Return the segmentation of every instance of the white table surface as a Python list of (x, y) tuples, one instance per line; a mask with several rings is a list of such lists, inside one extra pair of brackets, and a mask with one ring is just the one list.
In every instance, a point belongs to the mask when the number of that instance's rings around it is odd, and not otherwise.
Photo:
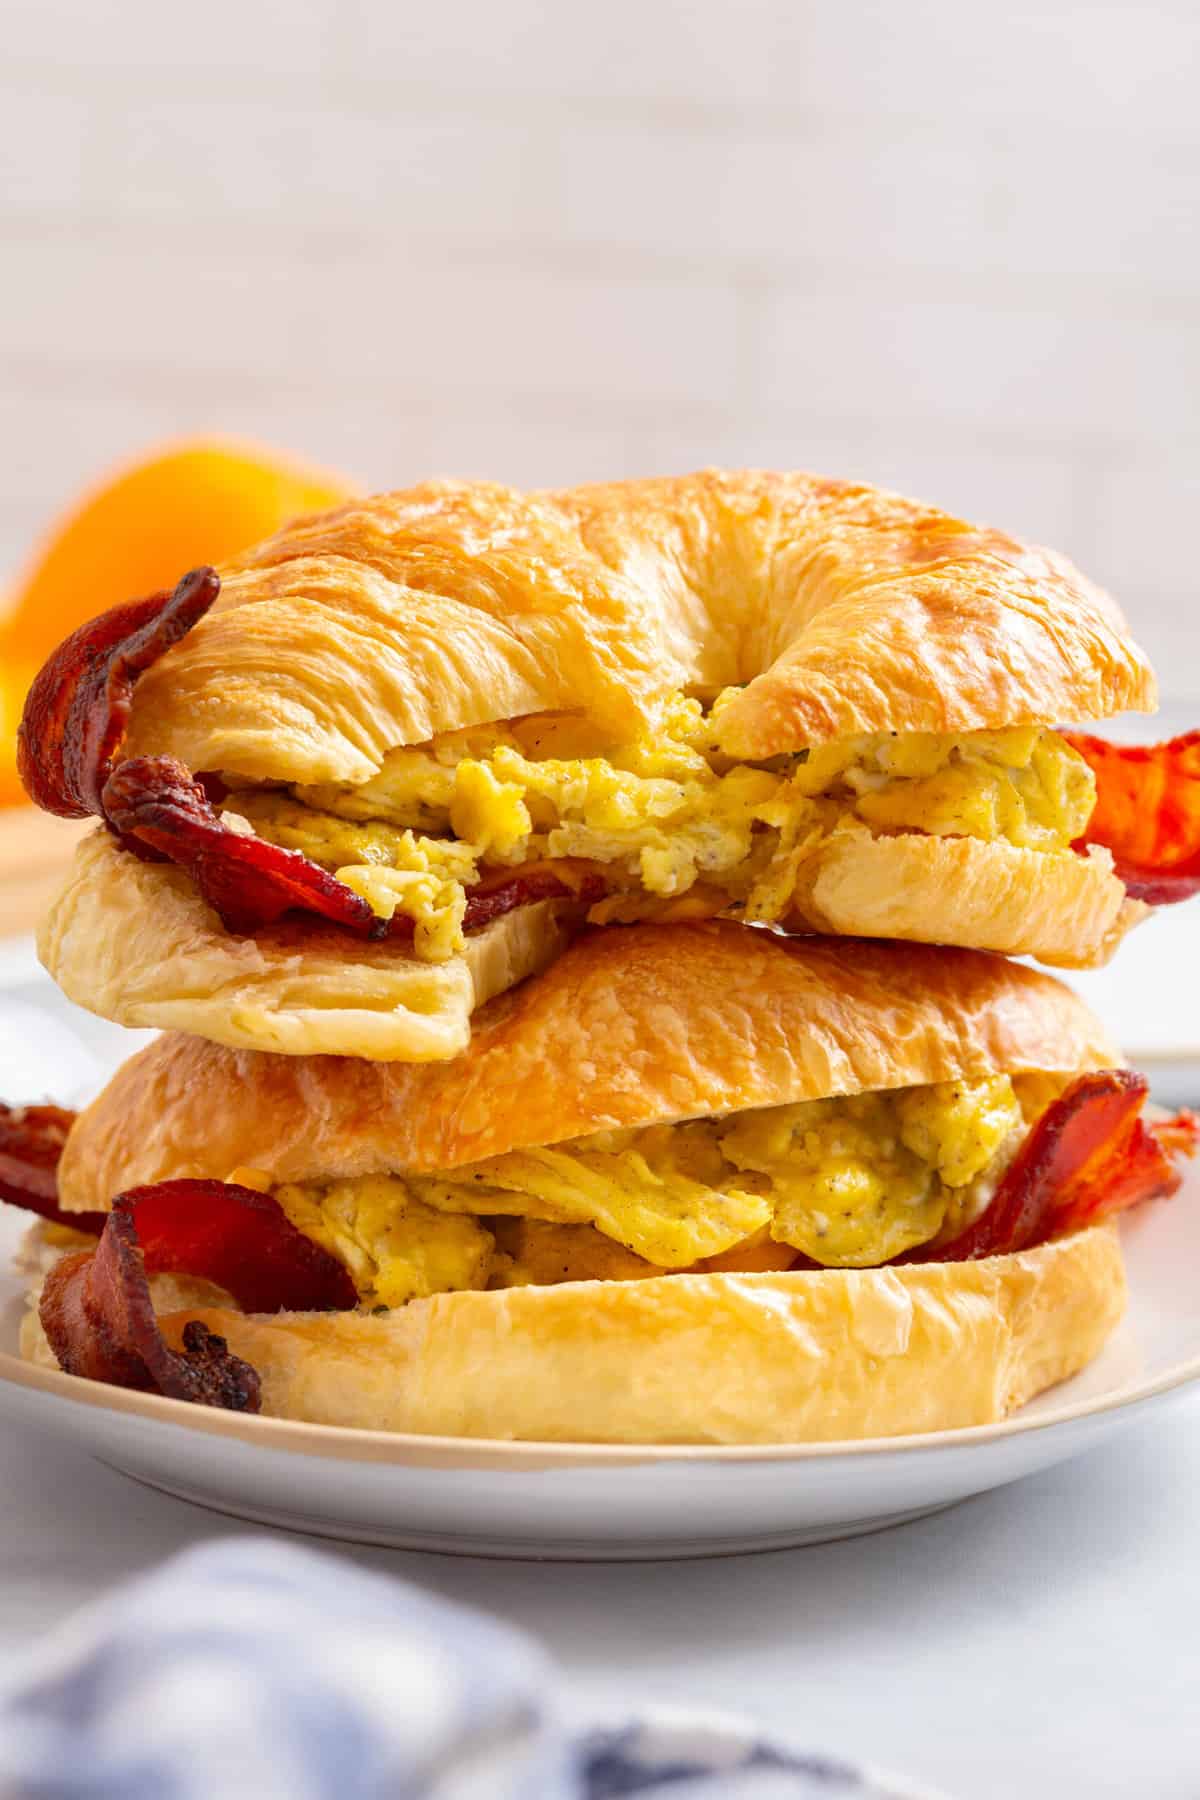
[[(911, 1526), (824, 1547), (719, 1561), (628, 1566), (496, 1563), (330, 1545), (332, 1551), (498, 1613), (541, 1638), (558, 1659), (579, 1703), (670, 1701), (736, 1709), (826, 1749), (866, 1757), (963, 1800), (1193, 1800), (1200, 1791), (1200, 1394), (1081, 1460)], [(36, 1430), (8, 1428), (0, 1465), (0, 1654), (11, 1651), (108, 1585), (191, 1543), (241, 1529), (235, 1523), (139, 1487)], [(26, 949), (0, 950), (0, 1092), (14, 1101), (81, 1084), (120, 1052), (112, 1029), (75, 1018), (32, 976)], [(1126, 987), (1103, 975), (1108, 1012), (1125, 1043), (1145, 1044), (1146, 984), (1176, 997), (1161, 1038), (1173, 1050), (1198, 1041), (1195, 962), (1183, 958), (1183, 919), (1128, 946)]]
[[(1199, 1618), (1200, 1404), (1187, 1403), (1097, 1453), (914, 1525), (827, 1546), (726, 1560), (614, 1566), (488, 1562), (330, 1545), (332, 1551), (501, 1615), (542, 1638), (559, 1660), (579, 1701), (703, 1703), (739, 1710), (824, 1748), (861, 1755), (967, 1800), (1193, 1800), (1200, 1789)], [(0, 1652), (15, 1648), (112, 1582), (147, 1568), (177, 1548), (239, 1529), (235, 1523), (144, 1489), (34, 1430), (7, 1430), (0, 1469)]]

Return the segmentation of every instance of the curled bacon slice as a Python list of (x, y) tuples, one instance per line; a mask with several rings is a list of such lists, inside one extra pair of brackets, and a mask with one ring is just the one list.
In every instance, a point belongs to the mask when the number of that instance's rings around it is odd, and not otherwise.
[(58, 1205), (56, 1170), (63, 1146), (76, 1114), (65, 1109), (49, 1105), (12, 1108), (0, 1102), (0, 1199), (35, 1213), (49, 1221), (98, 1236), (108, 1215), (100, 1212), (66, 1213)]
[(296, 909), (312, 912), (364, 935), (379, 935), (379, 923), (366, 902), (304, 856), (228, 830), (217, 816), (205, 787), (173, 758), (135, 758), (116, 765), (137, 678), (187, 633), (210, 608), (221, 587), (215, 571), (204, 566), (185, 575), (171, 595), (161, 593), (113, 609), (80, 628), (60, 645), (38, 674), (28, 694), (18, 735), (19, 769), (28, 793), (42, 808), (65, 817), (102, 817), (126, 846), (148, 860), (168, 858), (186, 867), (231, 931), (250, 931)]
[(110, 610), (79, 628), (60, 645), (39, 672), (28, 693), (18, 734), (18, 769), (30, 798), (45, 810), (63, 817), (103, 816), (102, 792), (125, 734), (133, 690), (139, 676), (191, 630), (216, 599), (220, 584), (214, 569), (202, 566), (185, 575), (171, 594), (161, 593)]
[[(128, 848), (144, 858), (166, 858), (185, 868), (229, 931), (248, 934), (295, 910), (314, 914), (369, 939), (412, 937), (413, 918), (399, 912), (389, 921), (376, 916), (366, 901), (303, 854), (227, 828), (216, 813), (205, 790), (178, 761), (167, 757), (129, 759), (118, 766), (103, 789), (105, 815)], [(572, 884), (569, 873), (542, 864), (533, 869), (496, 872), (469, 892), (463, 928), (472, 933), (516, 908), (542, 899), (576, 894), (594, 900), (604, 888), (602, 878), (589, 874)]]
[(1073, 847), (1080, 851), (1095, 843), (1112, 850), (1116, 871), (1132, 897), (1157, 905), (1176, 903), (1200, 892), (1200, 729), (1153, 746), (1124, 746), (1080, 733), (1063, 734), (1089, 763), (1097, 778), (1097, 801), (1085, 835)]
[(146, 859), (167, 858), (188, 871), (200, 892), (232, 933), (249, 933), (296, 909), (333, 921), (362, 937), (386, 936), (389, 923), (378, 918), (364, 899), (304, 855), (228, 828), (216, 812), (203, 786), (176, 759), (163, 756), (131, 759), (119, 764), (102, 789), (105, 818), (127, 846)]
[[(215, 808), (219, 783), (208, 773), (197, 778), (174, 758), (162, 756), (118, 760), (137, 678), (199, 621), (217, 596), (220, 581), (214, 570), (202, 567), (185, 576), (171, 595), (161, 593), (112, 610), (74, 632), (47, 661), (30, 688), (19, 733), (19, 767), (28, 793), (42, 808), (66, 817), (102, 817), (124, 847), (144, 860), (169, 860), (186, 869), (229, 931), (247, 935), (293, 912), (308, 913), (366, 939), (412, 937), (415, 922), (403, 913), (382, 921), (362, 898), (307, 856), (226, 827)], [(480, 883), (468, 898), (464, 928), (472, 933), (520, 905), (577, 892), (577, 884), (544, 868), (498, 874)], [(589, 898), (599, 897), (603, 882), (589, 877)]]
[(169, 1349), (158, 1327), (130, 1214), (113, 1212), (95, 1252), (64, 1257), (51, 1271), (44, 1285), (39, 1309), (42, 1325), (60, 1366), (69, 1374), (191, 1402), (245, 1412), (258, 1412), (261, 1404), (261, 1384), (255, 1368), (229, 1352), (226, 1341), (195, 1319), (184, 1326), (182, 1353)]
[(208, 1179), (177, 1179), (130, 1189), (113, 1200), (113, 1210), (130, 1218), (149, 1273), (176, 1272), (202, 1277), (228, 1290), (241, 1310), (251, 1312), (346, 1310), (357, 1305), (357, 1291), (343, 1263), (295, 1228), (274, 1197), (240, 1185)]
[(343, 1310), (356, 1306), (358, 1294), (344, 1265), (293, 1227), (274, 1198), (235, 1184), (183, 1179), (134, 1188), (118, 1196), (106, 1218), (96, 1251), (62, 1259), (47, 1276), (40, 1305), (42, 1323), (58, 1361), (66, 1372), (201, 1403), (254, 1412), (260, 1403), (258, 1376), (251, 1366), (230, 1355), (224, 1341), (193, 1320), (184, 1328), (184, 1355), (169, 1349), (159, 1333), (146, 1277), (167, 1271), (202, 1276), (227, 1290), (244, 1312)]
[(62, 1258), (46, 1277), (39, 1312), (52, 1349), (65, 1372), (199, 1403), (255, 1412), (261, 1399), (255, 1369), (229, 1353), (225, 1342), (194, 1319), (184, 1327), (182, 1354), (167, 1347), (159, 1332), (146, 1277), (170, 1271), (201, 1276), (226, 1289), (245, 1311), (349, 1309), (358, 1302), (350, 1274), (337, 1259), (294, 1228), (275, 1199), (239, 1185), (207, 1180), (176, 1180), (131, 1189), (115, 1198), (111, 1212), (64, 1212), (58, 1204), (56, 1169), (74, 1113), (52, 1106), (12, 1108), (0, 1104), (0, 1197), (44, 1218), (98, 1236), (97, 1248)]
[(982, 1215), (950, 1243), (925, 1245), (896, 1260), (908, 1263), (969, 1260), (1021, 1251), (1149, 1199), (1171, 1194), (1182, 1178), (1172, 1159), (1177, 1154), (1193, 1154), (1200, 1144), (1200, 1123), (1186, 1111), (1161, 1124), (1147, 1125), (1140, 1116), (1149, 1088), (1144, 1076), (1118, 1068), (1086, 1074), (1074, 1081), (1034, 1124)]

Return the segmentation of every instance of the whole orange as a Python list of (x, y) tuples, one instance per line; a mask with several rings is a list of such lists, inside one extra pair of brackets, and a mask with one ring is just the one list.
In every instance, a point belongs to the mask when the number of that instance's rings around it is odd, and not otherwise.
[(291, 518), (332, 508), (358, 491), (350, 481), (268, 448), (217, 439), (195, 439), (162, 446), (133, 461), (88, 491), (51, 527), (16, 584), (0, 628), (0, 806), (25, 799), (15, 771), (15, 734), (27, 686), (51, 650), (78, 625), (119, 602), (173, 585), (185, 571), (199, 563), (219, 563), (272, 534)]

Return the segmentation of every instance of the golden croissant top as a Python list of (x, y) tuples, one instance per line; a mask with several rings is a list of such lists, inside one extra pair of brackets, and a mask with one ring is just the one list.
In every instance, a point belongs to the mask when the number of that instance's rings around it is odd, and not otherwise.
[(1200, 755), (1190, 737), (1153, 753), (1124, 751), (1061, 727), (1156, 703), (1153, 674), (1112, 600), (1058, 555), (872, 487), (796, 473), (713, 472), (526, 494), (490, 483), (434, 482), (299, 520), (249, 552), (93, 621), (62, 646), (33, 683), (22, 728), (21, 765), (29, 790), (48, 810), (100, 817), (40, 932), (42, 959), (72, 999), (120, 1022), (190, 1031), (233, 1047), (424, 1062), (456, 1056), (469, 1041), (472, 1010), (554, 960), (577, 927), (724, 916), (789, 931), (955, 945), (1083, 967), (1105, 960), (1146, 910), (1200, 886)]
[(618, 738), (659, 724), (672, 693), (737, 691), (720, 716), (719, 749), (747, 761), (854, 735), (896, 731), (953, 734), (1155, 708), (1155, 677), (1112, 600), (1059, 556), (871, 486), (794, 473), (706, 471), (684, 477), (617, 482), (529, 494), (488, 482), (434, 482), (361, 501), (297, 523), (221, 568), (222, 591), (210, 614), (139, 684), (129, 728), (128, 753), (169, 751), (192, 768), (234, 770), (248, 778), (310, 783), (367, 781), (389, 750), (472, 725), (537, 713), (581, 713)]

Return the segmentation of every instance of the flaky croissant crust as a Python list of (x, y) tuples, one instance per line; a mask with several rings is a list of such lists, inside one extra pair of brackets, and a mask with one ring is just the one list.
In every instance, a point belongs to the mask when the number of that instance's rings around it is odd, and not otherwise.
[[(779, 1274), (679, 1275), (639, 1281), (590, 1281), (434, 1296), (378, 1317), (360, 1311), (247, 1316), (228, 1307), (190, 1306), (159, 1319), (168, 1342), (178, 1349), (185, 1322), (198, 1318), (260, 1373), (265, 1414), (317, 1424), (410, 1433), (548, 1442), (746, 1444), (852, 1440), (991, 1424), (1092, 1361), (1120, 1321), (1127, 1295), (1117, 1232), (1102, 1225), (1017, 1253), (974, 1262)], [(56, 1361), (33, 1311), (22, 1329), (22, 1355), (47, 1367)]]
[(576, 942), (542, 976), (494, 999), (478, 1014), (470, 1045), (459, 1058), (439, 1064), (375, 1063), (356, 1057), (298, 1057), (229, 1050), (189, 1036), (166, 1035), (127, 1063), (71, 1130), (58, 1171), (62, 1202), (69, 1210), (104, 1208), (123, 1187), (180, 1176), (226, 1176), (239, 1165), (257, 1168), (276, 1182), (447, 1168), (513, 1149), (544, 1145), (609, 1129), (890, 1088), (1032, 1070), (1071, 1073), (1120, 1061), (1098, 1021), (1079, 997), (1051, 977), (983, 952), (841, 939), (787, 939), (733, 922), (605, 927)]
[(364, 782), (391, 748), (475, 723), (547, 711), (585, 712), (616, 737), (655, 723), (666, 696), (681, 686), (705, 694), (743, 685), (721, 720), (722, 748), (747, 761), (861, 732), (959, 733), (1017, 724), (1094, 719), (1156, 704), (1155, 680), (1113, 601), (1059, 556), (879, 489), (797, 473), (710, 472), (528, 494), (490, 483), (437, 482), (359, 502), (295, 524), (222, 569), (222, 593), (212, 612), (144, 677), (135, 696), (128, 753), (173, 752), (191, 767), (271, 780)]
[(775, 1275), (677, 1276), (637, 1282), (589, 1282), (441, 1296), (411, 1303), (385, 1319), (349, 1313), (248, 1316), (225, 1309), (192, 1309), (163, 1321), (167, 1337), (176, 1343), (184, 1320), (198, 1316), (261, 1373), (267, 1414), (342, 1426), (458, 1436), (563, 1442), (744, 1444), (852, 1440), (991, 1424), (1092, 1361), (1120, 1320), (1127, 1297), (1121, 1250), (1114, 1230), (1100, 1226), (1022, 1253), (970, 1263)]

